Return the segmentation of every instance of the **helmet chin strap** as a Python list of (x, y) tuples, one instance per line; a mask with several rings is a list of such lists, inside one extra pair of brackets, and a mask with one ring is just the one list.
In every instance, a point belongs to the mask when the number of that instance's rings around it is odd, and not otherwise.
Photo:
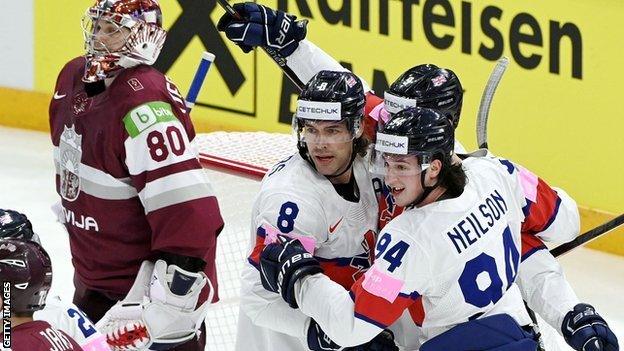
[(434, 189), (438, 187), (438, 181), (432, 186), (425, 186), (425, 182), (426, 170), (422, 172), (421, 172), (420, 176), (421, 186), (423, 189), (423, 191), (420, 196), (419, 196), (411, 203), (406, 207), (412, 208), (417, 206), (424, 201), (427, 197)]
[(326, 178), (331, 179), (337, 178), (341, 176), (348, 171), (352, 169), (352, 167), (354, 160), (356, 156), (356, 152), (355, 154), (354, 149), (353, 146), (351, 150), (351, 155), (349, 163), (348, 163), (343, 171), (337, 174), (329, 175), (325, 176)]

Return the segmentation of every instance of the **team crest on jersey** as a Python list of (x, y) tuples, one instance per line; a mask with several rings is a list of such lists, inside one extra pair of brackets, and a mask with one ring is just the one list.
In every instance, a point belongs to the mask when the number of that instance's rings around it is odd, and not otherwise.
[(85, 112), (90, 107), (91, 99), (86, 96), (88, 95), (84, 92), (75, 95), (72, 102), (72, 110), (75, 115), (79, 115)]
[(72, 201), (76, 200), (80, 192), (80, 185), (79, 168), (82, 154), (81, 145), (82, 136), (77, 133), (73, 125), (69, 128), (65, 126), (60, 138), (59, 148), (60, 188), (61, 195), (65, 200)]

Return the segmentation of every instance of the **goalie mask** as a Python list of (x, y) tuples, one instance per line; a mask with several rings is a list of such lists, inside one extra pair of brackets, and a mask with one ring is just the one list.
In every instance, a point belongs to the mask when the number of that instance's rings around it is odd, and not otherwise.
[(17, 239), (0, 239), (0, 276), (3, 281), (7, 281), (11, 283), (11, 311), (17, 313), (31, 313), (44, 308), (47, 294), (51, 286), (52, 280), (52, 270), (50, 257), (40, 244), (32, 241), (25, 241)]
[(455, 129), (459, 122), (463, 98), (463, 90), (459, 79), (454, 72), (448, 69), (444, 69), (432, 64), (423, 64), (411, 68), (401, 75), (396, 81), (392, 83), (389, 89), (384, 95), (384, 103), (386, 111), (392, 115), (408, 107), (424, 107), (438, 110), (446, 115), (451, 121)]
[(166, 32), (162, 27), (162, 15), (160, 7), (156, 0), (98, 0), (95, 5), (87, 10), (83, 18), (82, 23), (86, 52), (86, 64), (83, 82), (91, 83), (112, 77), (121, 69), (133, 67), (141, 64), (152, 65), (156, 60), (164, 44)]

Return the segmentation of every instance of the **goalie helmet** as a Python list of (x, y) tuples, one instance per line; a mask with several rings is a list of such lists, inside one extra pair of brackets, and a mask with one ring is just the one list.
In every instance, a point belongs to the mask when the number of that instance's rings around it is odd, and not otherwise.
[(394, 114), (405, 108), (417, 106), (435, 109), (444, 113), (451, 121), (455, 129), (459, 122), (463, 98), (463, 90), (459, 79), (454, 72), (448, 69), (441, 68), (432, 64), (422, 64), (409, 69), (399, 77), (396, 81), (392, 83), (388, 91), (385, 92), (384, 101), (386, 109), (389, 113)]
[(10, 282), (11, 286), (11, 311), (17, 313), (31, 313), (44, 308), (47, 294), (51, 286), (52, 280), (52, 270), (50, 257), (40, 244), (32, 241), (25, 241), (17, 239), (0, 239), (0, 274), (1, 280)]
[(93, 83), (113, 76), (122, 69), (136, 66), (141, 64), (152, 65), (156, 60), (164, 44), (166, 32), (162, 27), (162, 13), (157, 0), (98, 0), (95, 5), (87, 9), (82, 21), (86, 52), (86, 65), (83, 81), (87, 83)]
[(0, 209), (0, 239), (7, 239), (12, 238), (40, 242), (38, 236), (33, 231), (32, 224), (24, 214), (13, 210), (4, 209)]
[(345, 121), (351, 140), (360, 137), (363, 131), (362, 122), (364, 113), (365, 99), (363, 85), (357, 76), (350, 72), (329, 71), (325, 70), (319, 72), (306, 84), (297, 101), (297, 109), (293, 118), (293, 130), (298, 137), (300, 149), (306, 146), (301, 134), (306, 122), (333, 121)]

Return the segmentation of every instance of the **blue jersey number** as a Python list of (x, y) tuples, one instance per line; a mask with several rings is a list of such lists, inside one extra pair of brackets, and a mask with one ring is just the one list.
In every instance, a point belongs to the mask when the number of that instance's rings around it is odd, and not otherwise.
[[(507, 283), (503, 291), (503, 283), (498, 273), (495, 259), (487, 254), (483, 253), (467, 262), (463, 271), (459, 279), (459, 283), (466, 302), (480, 308), (488, 306), (491, 303), (496, 303), (502, 296), (504, 291), (509, 288), (516, 278), (520, 255), (514, 244), (510, 228), (508, 226), (503, 233), (503, 244), (505, 256), (505, 268)], [(488, 281), (484, 278), (484, 274), (489, 277), (489, 285), (485, 287), (480, 287), (479, 280), (481, 281), (481, 285)], [(483, 278), (478, 279), (479, 275)]]
[(377, 259), (383, 254), (383, 259), (390, 263), (388, 269), (391, 273), (398, 267), (402, 264), (402, 259), (409, 248), (409, 244), (401, 240), (397, 243), (390, 247), (392, 239), (390, 233), (384, 233), (382, 237), (378, 241), (376, 249), (377, 252), (375, 258)]
[(291, 232), (294, 228), (294, 221), (299, 213), (299, 209), (296, 203), (288, 201), (283, 204), (280, 209), (278, 218), (277, 219), (277, 226), (282, 233), (287, 233)]
[(85, 339), (96, 333), (96, 330), (93, 325), (90, 321), (82, 312), (72, 308), (66, 310), (69, 316), (77, 320), (78, 326), (82, 333)]

